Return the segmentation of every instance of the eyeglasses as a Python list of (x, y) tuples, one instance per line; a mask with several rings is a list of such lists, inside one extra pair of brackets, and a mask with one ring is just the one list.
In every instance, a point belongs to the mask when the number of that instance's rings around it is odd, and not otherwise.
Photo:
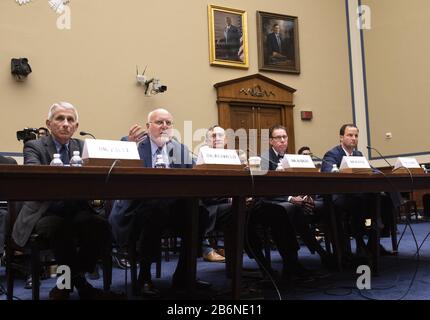
[(270, 137), (274, 140), (279, 141), (283, 139), (283, 140), (287, 140), (288, 138), (288, 136), (286, 135), (281, 135), (283, 136), (278, 136)]
[(155, 121), (149, 122), (150, 123), (156, 124), (158, 126), (162, 126), (164, 124), (169, 127), (173, 125), (173, 121), (167, 120), (159, 120)]

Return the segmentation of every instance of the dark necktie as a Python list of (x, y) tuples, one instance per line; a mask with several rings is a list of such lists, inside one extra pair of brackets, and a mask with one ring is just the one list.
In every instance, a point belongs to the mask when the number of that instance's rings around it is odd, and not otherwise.
[(162, 147), (158, 147), (155, 153), (155, 158), (153, 163), (153, 167), (156, 167), (156, 163), (157, 161), (158, 155), (162, 155)]
[(61, 149), (60, 150), (60, 156), (63, 163), (64, 164), (69, 164), (69, 155), (68, 150), (66, 145), (62, 145)]

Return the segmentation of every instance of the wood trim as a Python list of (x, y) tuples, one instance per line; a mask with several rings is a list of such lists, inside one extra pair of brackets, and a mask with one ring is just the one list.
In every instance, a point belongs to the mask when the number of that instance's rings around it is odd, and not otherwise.
[(255, 79), (259, 79), (263, 80), (263, 81), (274, 85), (278, 87), (286, 90), (290, 92), (291, 93), (293, 93), (297, 90), (272, 79), (262, 75), (263, 74), (256, 73), (258, 74), (255, 74), (243, 77), (225, 81), (214, 84), (214, 87), (217, 88), (241, 82), (248, 80)]

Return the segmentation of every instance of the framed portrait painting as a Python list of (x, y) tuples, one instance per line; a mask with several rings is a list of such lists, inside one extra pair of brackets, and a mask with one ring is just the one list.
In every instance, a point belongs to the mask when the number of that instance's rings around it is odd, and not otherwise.
[(257, 31), (259, 71), (271, 71), (300, 74), (299, 40), (298, 33), (298, 17), (257, 11)]
[(210, 58), (210, 64), (220, 66), (240, 68), (249, 68), (248, 53), (247, 17), (246, 11), (234, 9), (212, 5), (208, 5), (209, 42)]

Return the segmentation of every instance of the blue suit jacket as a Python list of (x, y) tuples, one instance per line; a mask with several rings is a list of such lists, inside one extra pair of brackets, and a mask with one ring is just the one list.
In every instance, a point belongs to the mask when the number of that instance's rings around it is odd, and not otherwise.
[[(112, 227), (112, 232), (117, 242), (120, 246), (127, 244), (130, 239), (132, 232), (134, 217), (138, 211), (142, 210), (142, 200), (115, 200), (109, 218), (109, 222)], [(188, 148), (184, 145), (175, 140), (172, 140), (167, 143), (166, 147), (170, 162), (170, 168), (193, 168), (193, 161)], [(152, 166), (152, 160), (151, 145), (149, 137), (147, 135), (139, 145), (138, 150), (140, 158), (143, 162), (144, 167), (151, 168)], [(122, 138), (121, 140), (126, 140), (126, 138)]]
[[(322, 161), (321, 172), (331, 172), (332, 168), (333, 168), (333, 164), (336, 164), (339, 169), (340, 167), (343, 156), (347, 156), (341, 145), (339, 145), (326, 152), (324, 156)], [(353, 156), (363, 156), (363, 155), (360, 151), (356, 150), (353, 151)]]

